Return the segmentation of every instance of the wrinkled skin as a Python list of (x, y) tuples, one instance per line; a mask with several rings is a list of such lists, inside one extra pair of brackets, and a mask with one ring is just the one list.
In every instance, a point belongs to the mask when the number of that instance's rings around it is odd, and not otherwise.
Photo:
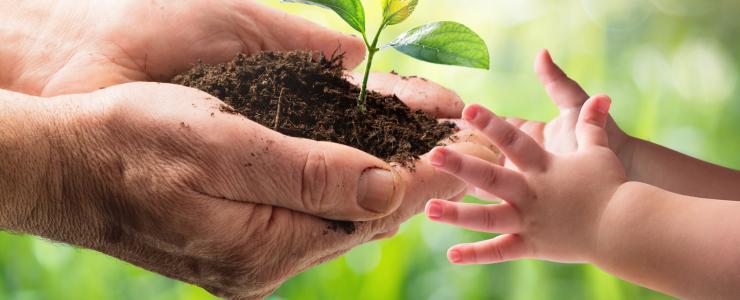
[[(4, 71), (0, 76), (0, 88), (16, 91), (32, 95), (51, 96), (92, 91), (117, 84), (136, 81), (167, 81), (177, 74), (189, 69), (194, 62), (217, 63), (228, 61), (240, 52), (249, 54), (265, 51), (311, 50), (329, 55), (344, 52), (345, 65), (349, 70), (361, 63), (365, 56), (365, 48), (361, 39), (329, 30), (303, 19), (264, 6), (249, 0), (187, 0), (175, 1), (157, 0), (147, 1), (125, 0), (42, 0), (30, 2), (0, 1), (0, 9), (8, 13), (0, 22), (5, 43), (0, 46), (0, 64)], [(444, 118), (458, 118), (464, 106), (455, 92), (417, 80), (403, 80), (398, 76), (375, 75), (369, 84), (376, 90), (398, 93), (400, 98), (413, 106)]]
[[(241, 116), (219, 111), (220, 101), (200, 91), (168, 84), (132, 83), (113, 87), (89, 94), (57, 97), (52, 112), (65, 111), (64, 124), (56, 124), (50, 148), (59, 164), (54, 170), (62, 180), (50, 186), (53, 205), (36, 211), (29, 222), (15, 226), (18, 230), (98, 250), (168, 276), (198, 285), (217, 295), (232, 298), (258, 298), (269, 294), (286, 279), (309, 267), (335, 257), (362, 243), (386, 236), (405, 220), (419, 212), (428, 198), (452, 198), (464, 192), (466, 185), (448, 175), (436, 171), (423, 159), (417, 163), (415, 172), (391, 166), (401, 181), (394, 197), (402, 199), (400, 206), (385, 217), (372, 221), (355, 223), (355, 230), (349, 233), (335, 223), (316, 215), (329, 215), (354, 198), (354, 194), (336, 195), (336, 190), (326, 189), (315, 195), (306, 194), (306, 190), (340, 181), (350, 188), (338, 190), (356, 194), (357, 183), (352, 164), (342, 161), (347, 157), (380, 167), (387, 164), (350, 147), (283, 136)], [(459, 141), (451, 147), (489, 159), (496, 159), (495, 153), (481, 145), (481, 137), (461, 131)], [(318, 172), (315, 168), (334, 171)]]
[[(52, 136), (39, 159), (49, 161), (46, 199), (3, 215), (4, 229), (38, 235), (104, 252), (156, 272), (198, 285), (222, 297), (250, 299), (268, 295), (288, 278), (309, 267), (339, 255), (366, 241), (391, 236), (400, 223), (420, 211), (428, 198), (459, 199), (468, 188), (463, 182), (433, 169), (423, 157), (416, 165), (416, 173), (393, 166), (358, 150), (334, 144), (287, 137), (241, 117), (219, 111), (220, 101), (202, 92), (168, 84), (138, 83), (134, 81), (166, 81), (200, 59), (208, 63), (224, 62), (239, 52), (253, 53), (265, 50), (311, 49), (331, 54), (341, 45), (349, 68), (359, 63), (364, 56), (361, 40), (323, 29), (311, 23), (245, 0), (211, 1), (79, 1), (66, 0), (28, 3), (0, 2), (0, 7), (11, 16), (0, 21), (10, 42), (0, 46), (0, 63), (6, 71), (0, 77), (0, 85), (7, 89), (51, 99), (29, 97), (31, 102), (40, 102), (39, 119), (49, 122), (42, 131)], [(463, 106), (457, 94), (422, 80), (405, 81), (393, 75), (371, 77), (371, 86), (380, 91), (397, 93), (408, 104), (443, 118), (458, 118)], [(485, 139), (466, 131), (452, 147), (491, 161), (498, 157)], [(369, 170), (387, 171), (392, 183), (363, 186), (361, 178)], [(362, 193), (388, 193), (376, 211), (357, 205)], [(351, 235), (325, 219), (360, 221)]]

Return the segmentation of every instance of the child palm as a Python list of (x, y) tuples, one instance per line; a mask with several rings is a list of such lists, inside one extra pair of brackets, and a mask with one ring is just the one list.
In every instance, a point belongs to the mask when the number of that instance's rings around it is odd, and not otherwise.
[[(589, 98), (588, 94), (582, 89), (578, 83), (568, 77), (553, 61), (548, 51), (544, 50), (539, 53), (535, 61), (535, 70), (548, 95), (559, 110), (559, 116), (547, 123), (511, 118), (507, 118), (508, 122), (525, 132), (548, 150), (555, 153), (567, 153), (575, 151), (578, 145), (576, 140), (575, 127), (584, 102)], [(628, 137), (616, 124), (611, 117), (608, 117), (605, 129), (609, 138), (609, 147), (619, 155)], [(506, 166), (512, 166), (509, 161)]]
[(428, 203), (426, 212), (430, 219), (480, 231), (504, 233), (493, 239), (471, 244), (461, 244), (450, 249), (448, 256), (453, 263), (492, 263), (527, 258), (535, 258), (564, 262), (585, 262), (598, 248), (598, 233), (600, 229), (600, 217), (608, 206), (609, 201), (626, 178), (618, 159), (608, 147), (609, 142), (605, 129), (610, 101), (607, 96), (596, 96), (587, 101), (583, 107), (574, 130), (578, 146), (575, 152), (564, 154), (552, 153), (542, 148), (535, 140), (507, 122), (479, 106), (468, 107), (463, 114), (463, 118), (489, 138), (502, 150), (517, 170), (510, 169), (445, 148), (436, 148), (430, 155), (430, 160), (433, 165), (470, 183), (479, 189), (504, 200), (501, 204), (487, 205), (476, 205), (433, 200)]

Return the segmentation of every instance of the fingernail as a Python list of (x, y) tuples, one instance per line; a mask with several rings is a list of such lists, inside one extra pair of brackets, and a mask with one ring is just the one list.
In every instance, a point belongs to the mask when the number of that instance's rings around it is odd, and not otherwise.
[(443, 166), (445, 162), (445, 156), (446, 154), (444, 148), (440, 147), (434, 149), (433, 150), (430, 154), (429, 160), (432, 165), (438, 167)]
[(473, 106), (468, 106), (470, 107), (466, 108), (463, 115), (463, 119), (467, 121), (470, 121), (475, 120), (478, 114), (478, 108), (476, 108)]
[(462, 262), (462, 255), (459, 250), (450, 250), (448, 253), (448, 259), (453, 263), (458, 263)]
[(443, 208), (441, 204), (437, 202), (431, 201), (430, 200), (427, 212), (428, 217), (433, 219), (437, 219), (442, 217), (443, 213)]
[(602, 114), (607, 114), (609, 111), (611, 103), (611, 99), (607, 97), (605, 97), (599, 101), (597, 105), (597, 110)]
[(396, 177), (391, 171), (382, 169), (373, 168), (364, 171), (359, 180), (358, 191), (358, 204), (362, 207), (370, 211), (378, 213), (385, 213), (392, 209), (394, 202), (394, 194), (396, 191)]
[(544, 48), (540, 51), (543, 51), (544, 56), (548, 62), (553, 62), (551, 55), (548, 49)]

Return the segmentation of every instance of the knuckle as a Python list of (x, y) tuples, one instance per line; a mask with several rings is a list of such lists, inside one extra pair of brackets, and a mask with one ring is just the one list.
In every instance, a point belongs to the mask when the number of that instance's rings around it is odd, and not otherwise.
[(315, 212), (323, 212), (327, 207), (326, 199), (328, 190), (329, 176), (326, 157), (326, 153), (322, 150), (311, 150), (306, 156), (303, 169), (301, 176), (301, 199), (303, 207), (308, 210)]
[[(490, 231), (496, 230), (498, 225), (498, 219), (495, 215), (492, 210), (488, 209), (489, 210), (484, 210), (483, 218), (483, 222), (484, 228), (485, 228)], [(492, 205), (488, 207), (492, 208)]]
[(456, 222), (460, 221), (458, 207), (454, 205), (450, 205), (444, 204), (443, 214), (443, 218), (448, 220), (452, 222)]
[(519, 132), (516, 128), (512, 127), (506, 127), (503, 132), (501, 136), (500, 142), (502, 147), (511, 147), (517, 143), (520, 137)]
[(593, 126), (600, 127), (600, 121), (597, 116), (595, 116), (592, 114), (586, 114), (586, 115), (582, 117), (581, 122), (578, 122), (576, 126), (578, 127), (582, 127), (583, 128)]
[(462, 160), (458, 155), (450, 153), (447, 158), (447, 164), (448, 168), (452, 173), (457, 174), (461, 173), (464, 169), (464, 164)]
[(472, 263), (479, 263), (481, 255), (479, 253), (480, 250), (476, 247), (472, 245), (471, 245), (469, 249), (466, 249), (469, 251), (463, 251), (463, 257), (465, 257), (465, 260), (469, 261)]
[(493, 253), (493, 257), (495, 261), (500, 262), (505, 260), (505, 255), (500, 245), (497, 245), (492, 248)]
[(498, 175), (496, 171), (493, 167), (489, 167), (484, 170), (480, 175), (482, 179), (483, 187), (487, 190), (491, 189), (492, 187), (496, 186), (496, 185), (498, 181)]
[(486, 113), (479, 113), (480, 116), (476, 118), (477, 119), (473, 121), (476, 126), (476, 127), (489, 136), (493, 136), (495, 132), (495, 126), (494, 117), (493, 117)]

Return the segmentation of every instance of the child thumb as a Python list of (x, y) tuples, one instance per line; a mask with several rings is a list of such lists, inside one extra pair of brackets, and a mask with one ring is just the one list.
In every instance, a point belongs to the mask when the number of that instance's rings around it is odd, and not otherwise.
[(576, 127), (576, 136), (579, 148), (587, 146), (599, 146), (608, 147), (608, 138), (605, 128), (608, 117), (611, 104), (611, 100), (609, 96), (603, 94), (594, 96), (587, 100), (584, 104), (581, 109)]

